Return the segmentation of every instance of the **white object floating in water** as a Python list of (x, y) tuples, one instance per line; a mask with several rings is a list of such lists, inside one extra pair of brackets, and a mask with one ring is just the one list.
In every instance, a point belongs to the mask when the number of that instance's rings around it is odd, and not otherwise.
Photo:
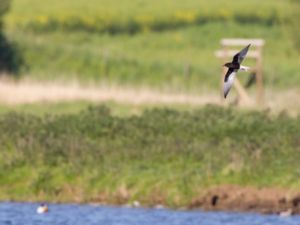
[(43, 203), (37, 208), (36, 212), (39, 214), (47, 213), (49, 210), (48, 206), (44, 203)]
[(133, 207), (140, 207), (140, 202), (138, 201), (134, 201), (132, 204)]
[(159, 204), (155, 206), (155, 209), (164, 209), (165, 208), (164, 205), (160, 204)]
[(280, 212), (279, 215), (281, 217), (288, 217), (292, 215), (293, 213), (292, 209), (291, 208), (285, 211)]

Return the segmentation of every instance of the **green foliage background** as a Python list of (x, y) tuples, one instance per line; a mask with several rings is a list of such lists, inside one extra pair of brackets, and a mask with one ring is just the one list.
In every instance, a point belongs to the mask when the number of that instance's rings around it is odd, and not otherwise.
[[(300, 83), (300, 79), (298, 75), (298, 63), (299, 55), (293, 44), (293, 40), (297, 40), (295, 29), (296, 20), (293, 15), (294, 3), (282, 0), (252, 1), (241, 0), (231, 5), (230, 1), (220, 0), (208, 2), (203, 0), (171, 1), (111, 1), (106, 0), (86, 2), (82, 0), (70, 1), (61, 1), (55, 0), (48, 4), (37, 0), (14, 0), (12, 4), (11, 11), (6, 17), (6, 33), (8, 37), (20, 46), (24, 61), (20, 75), (43, 80), (62, 80), (77, 79), (83, 82), (104, 82), (128, 85), (149, 86), (153, 88), (172, 88), (186, 91), (191, 90), (195, 91), (218, 86), (221, 62), (214, 56), (214, 52), (220, 47), (219, 43), (220, 39), (225, 37), (262, 38), (266, 40), (266, 45), (264, 49), (264, 72), (267, 86), (274, 88), (297, 87)], [(184, 72), (186, 65), (190, 67), (190, 73), (186, 76)], [(254, 63), (247, 59), (247, 65)]]
[(15, 75), (18, 73), (19, 69), (23, 62), (21, 56), (18, 52), (18, 48), (11, 41), (7, 40), (3, 30), (3, 18), (6, 13), (8, 13), (10, 6), (11, 1), (9, 0), (0, 0), (0, 72), (9, 72), (14, 74)]
[[(228, 183), (243, 185), (295, 187), (299, 185), (299, 165), (300, 147), (299, 138), (300, 118), (289, 118), (283, 114), (275, 117), (260, 112), (245, 112), (213, 106), (207, 106), (195, 111), (176, 111), (169, 109), (155, 109), (145, 112), (140, 116), (119, 117), (113, 116), (105, 106), (92, 107), (77, 114), (61, 115), (51, 115), (40, 117), (29, 114), (9, 113), (0, 116), (0, 166), (1, 198), (36, 200), (41, 198), (55, 200), (73, 201), (81, 195), (81, 201), (88, 201), (105, 196), (105, 200), (112, 203), (132, 201), (138, 199), (147, 204), (154, 204), (153, 194), (162, 196), (165, 204), (177, 206), (186, 204), (202, 190), (212, 185)], [(126, 197), (117, 194), (122, 187), (130, 194)]]

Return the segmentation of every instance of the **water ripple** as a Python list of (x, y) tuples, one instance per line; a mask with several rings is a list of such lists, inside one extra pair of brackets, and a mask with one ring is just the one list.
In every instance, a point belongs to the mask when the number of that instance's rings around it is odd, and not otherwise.
[(98, 206), (87, 205), (67, 204), (49, 204), (49, 213), (41, 214), (36, 214), (37, 203), (22, 203), (2, 202), (0, 205), (0, 225), (50, 225), (200, 225), (286, 225), (300, 225), (300, 216), (295, 216), (284, 218), (274, 215), (263, 215), (251, 213), (212, 212), (194, 211), (184, 211), (164, 209), (155, 209), (133, 208), (120, 207)]

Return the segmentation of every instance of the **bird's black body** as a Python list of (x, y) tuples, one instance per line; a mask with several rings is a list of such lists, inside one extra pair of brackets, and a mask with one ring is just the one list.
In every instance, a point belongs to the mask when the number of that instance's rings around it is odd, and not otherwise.
[(232, 62), (228, 62), (230, 63), (225, 63), (227, 64), (223, 65), (231, 69), (240, 69), (240, 64), (238, 63)]
[(229, 68), (224, 78), (224, 81), (227, 82), (228, 78), (232, 72), (237, 71), (239, 68), (240, 70), (240, 64), (236, 62), (237, 63), (233, 62), (228, 62), (230, 63), (225, 63), (227, 64), (223, 65)]

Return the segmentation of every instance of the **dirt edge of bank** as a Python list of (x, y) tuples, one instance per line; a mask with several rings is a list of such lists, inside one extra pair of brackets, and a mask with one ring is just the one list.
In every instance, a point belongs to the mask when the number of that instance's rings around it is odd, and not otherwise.
[(193, 209), (197, 208), (210, 211), (227, 211), (250, 212), (257, 212), (265, 214), (300, 214), (300, 190), (290, 190), (279, 188), (265, 188), (247, 187), (243, 187), (232, 185), (225, 185), (208, 189), (204, 193), (193, 199), (188, 208)]

